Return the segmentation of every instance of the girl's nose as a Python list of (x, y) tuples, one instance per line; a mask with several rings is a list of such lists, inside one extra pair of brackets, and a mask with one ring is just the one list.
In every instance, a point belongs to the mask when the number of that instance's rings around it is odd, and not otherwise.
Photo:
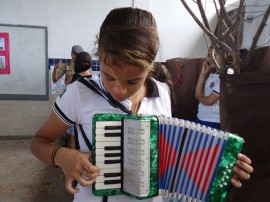
[(127, 90), (125, 87), (125, 86), (118, 82), (117, 81), (115, 86), (114, 84), (114, 90), (116, 94), (123, 94), (121, 95), (126, 94)]

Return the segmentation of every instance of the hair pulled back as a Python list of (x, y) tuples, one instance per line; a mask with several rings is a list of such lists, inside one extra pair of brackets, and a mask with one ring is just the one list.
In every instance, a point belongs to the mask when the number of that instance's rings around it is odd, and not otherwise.
[(85, 71), (91, 68), (92, 60), (92, 59), (89, 53), (85, 52), (81, 52), (76, 56), (75, 63), (75, 71), (76, 73), (80, 73)]
[(140, 9), (136, 8), (127, 7), (125, 8), (118, 8), (111, 11), (106, 17), (100, 29), (98, 40), (98, 49), (97, 53), (100, 59), (107, 64), (120, 64), (117, 62), (121, 61), (125, 62), (129, 64), (139, 66), (143, 68), (153, 68), (153, 62), (156, 56), (158, 50), (159, 40), (158, 36), (156, 23), (154, 18), (151, 13), (145, 10)]

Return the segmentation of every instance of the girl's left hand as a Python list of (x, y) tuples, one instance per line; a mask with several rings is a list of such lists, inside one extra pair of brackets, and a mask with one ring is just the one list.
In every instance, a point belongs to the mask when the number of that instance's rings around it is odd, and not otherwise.
[(241, 153), (239, 153), (238, 156), (238, 161), (237, 159), (236, 164), (233, 168), (234, 174), (231, 180), (232, 185), (237, 188), (243, 187), (239, 179), (245, 180), (249, 180), (250, 179), (250, 175), (253, 171), (253, 167), (251, 165), (251, 161), (248, 157)]

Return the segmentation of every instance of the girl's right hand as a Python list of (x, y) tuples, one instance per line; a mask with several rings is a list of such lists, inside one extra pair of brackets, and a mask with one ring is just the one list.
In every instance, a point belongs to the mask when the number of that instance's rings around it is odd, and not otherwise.
[(210, 58), (206, 58), (203, 62), (202, 65), (201, 74), (205, 75), (210, 71), (215, 70), (215, 68)]
[(62, 169), (66, 179), (66, 188), (69, 193), (74, 194), (80, 191), (79, 190), (79, 189), (72, 187), (73, 181), (77, 181), (80, 185), (84, 186), (88, 186), (92, 184), (96, 179), (96, 178), (99, 174), (99, 169), (91, 163), (89, 159), (91, 158), (91, 152), (85, 153), (72, 149), (66, 148), (61, 148), (57, 153), (55, 160), (56, 165), (59, 165)]
[(56, 69), (60, 68), (64, 70), (64, 64), (61, 59), (55, 66), (58, 68)]
[(208, 58), (204, 60), (202, 64), (201, 74), (206, 74), (212, 69), (211, 60)]

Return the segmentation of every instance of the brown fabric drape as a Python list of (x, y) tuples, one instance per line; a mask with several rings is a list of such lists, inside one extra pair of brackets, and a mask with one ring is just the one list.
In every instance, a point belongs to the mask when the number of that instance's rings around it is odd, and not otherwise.
[(201, 69), (202, 63), (204, 59), (202, 58), (174, 58), (166, 61), (165, 65), (171, 74), (174, 85), (174, 91), (176, 99), (175, 104), (172, 108), (172, 116), (174, 117), (181, 118), (186, 120), (195, 121), (197, 113), (198, 107), (198, 101), (195, 97), (195, 91), (196, 85)]
[(243, 202), (266, 201), (270, 201), (270, 133), (267, 128), (270, 124), (270, 59), (269, 61), (270, 53), (269, 48), (264, 48), (256, 50), (248, 67), (244, 70), (242, 70), (240, 75), (221, 75), (221, 87), (220, 101), (221, 123), (221, 129), (229, 131), (238, 134), (244, 138), (245, 142), (243, 152), (252, 159), (252, 165), (254, 168), (254, 172), (249, 181), (242, 181), (243, 185), (242, 189), (232, 189), (227, 198), (227, 202)]

